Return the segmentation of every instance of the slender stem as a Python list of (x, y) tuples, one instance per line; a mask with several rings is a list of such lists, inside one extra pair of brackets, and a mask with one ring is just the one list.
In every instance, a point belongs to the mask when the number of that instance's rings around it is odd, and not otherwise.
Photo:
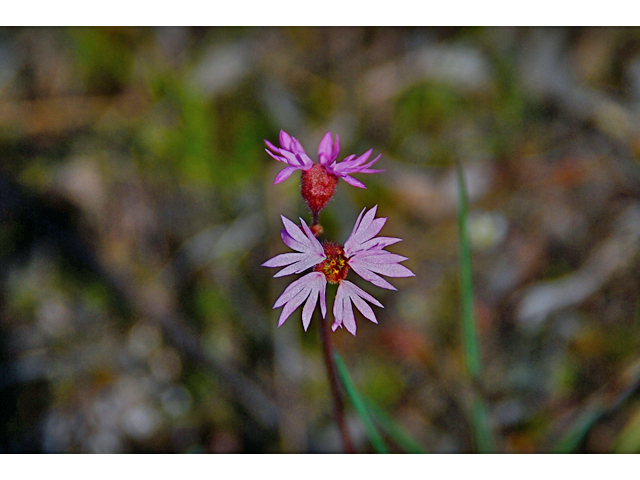
[(334, 414), (341, 436), (345, 453), (355, 453), (346, 424), (344, 410), (344, 403), (334, 360), (333, 355), (333, 349), (329, 332), (325, 320), (316, 314), (320, 330), (320, 336), (323, 347), (323, 353), (329, 381), (333, 405)]

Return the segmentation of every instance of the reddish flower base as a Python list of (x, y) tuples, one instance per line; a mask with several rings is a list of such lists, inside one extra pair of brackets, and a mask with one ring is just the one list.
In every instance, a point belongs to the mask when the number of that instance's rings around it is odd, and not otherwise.
[(314, 218), (314, 224), (317, 223), (317, 218), (320, 212), (326, 205), (333, 195), (338, 179), (335, 175), (328, 173), (326, 169), (320, 164), (315, 164), (308, 170), (302, 172), (301, 191), (302, 196), (312, 213)]

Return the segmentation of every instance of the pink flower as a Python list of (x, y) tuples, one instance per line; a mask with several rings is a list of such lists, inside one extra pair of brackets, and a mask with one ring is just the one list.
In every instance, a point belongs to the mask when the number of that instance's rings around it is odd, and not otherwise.
[[(338, 162), (338, 158), (340, 147), (338, 134), (333, 141), (331, 132), (327, 132), (320, 142), (318, 150), (318, 164), (322, 166), (328, 174), (344, 179), (347, 183), (360, 188), (366, 188), (363, 183), (350, 176), (354, 173), (377, 173), (385, 170), (373, 170), (369, 168), (379, 159), (381, 155), (366, 163), (372, 152), (372, 148), (359, 157), (353, 154)], [(315, 163), (307, 154), (298, 140), (281, 130), (279, 138), (280, 149), (264, 139), (268, 149), (264, 149), (271, 157), (288, 165), (276, 177), (274, 184), (280, 183), (288, 178), (295, 170), (309, 171)]]
[(356, 332), (356, 324), (352, 304), (369, 320), (378, 324), (375, 314), (367, 302), (380, 307), (384, 307), (375, 298), (345, 278), (351, 268), (364, 279), (382, 288), (397, 290), (391, 284), (382, 278), (378, 274), (390, 277), (407, 277), (414, 276), (413, 272), (399, 263), (408, 258), (383, 250), (387, 246), (398, 242), (402, 239), (387, 237), (376, 237), (386, 222), (386, 218), (374, 218), (377, 210), (377, 205), (365, 214), (366, 208), (360, 213), (353, 230), (344, 246), (329, 242), (321, 243), (315, 238), (306, 223), (302, 219), (300, 228), (285, 217), (281, 217), (285, 228), (281, 233), (284, 243), (298, 253), (287, 253), (278, 255), (262, 265), (269, 267), (285, 267), (274, 276), (277, 277), (302, 272), (307, 269), (313, 267), (312, 271), (289, 285), (275, 303), (273, 308), (284, 307), (281, 313), (278, 326), (282, 325), (291, 314), (306, 300), (302, 315), (303, 326), (306, 331), (319, 298), (322, 316), (326, 317), (326, 283), (339, 284), (333, 307), (334, 322), (332, 326), (333, 331), (343, 326), (355, 336)]
[(301, 192), (315, 219), (333, 195), (338, 179), (341, 178), (351, 185), (361, 188), (366, 188), (364, 184), (350, 175), (354, 173), (375, 173), (384, 171), (369, 169), (382, 155), (367, 163), (372, 152), (372, 148), (360, 156), (351, 155), (339, 162), (337, 160), (340, 148), (338, 135), (332, 140), (331, 132), (327, 132), (320, 142), (318, 150), (318, 163), (316, 163), (307, 155), (299, 141), (282, 130), (279, 137), (280, 149), (265, 139), (267, 147), (266, 152), (273, 158), (288, 165), (275, 177), (274, 185), (287, 179), (296, 170), (302, 170), (302, 179)]

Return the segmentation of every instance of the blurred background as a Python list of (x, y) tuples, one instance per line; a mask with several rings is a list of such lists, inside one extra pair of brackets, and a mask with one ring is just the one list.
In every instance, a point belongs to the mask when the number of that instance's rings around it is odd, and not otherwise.
[[(474, 452), (469, 410), (470, 392), (479, 392), (486, 400), (498, 452), (640, 451), (640, 29), (390, 28), (37, 28), (0, 30), (0, 452), (340, 452), (315, 319), (305, 334), (298, 311), (278, 330), (272, 304), (293, 277), (273, 279), (274, 270), (259, 267), (268, 258), (288, 250), (280, 241), (280, 216), (308, 218), (296, 176), (277, 186), (271, 183), (281, 167), (264, 152), (263, 138), (275, 142), (281, 128), (299, 139), (313, 158), (319, 141), (328, 130), (340, 135), (343, 156), (373, 148), (385, 173), (359, 177), (369, 188), (361, 191), (342, 182), (321, 217), (327, 238), (344, 243), (361, 208), (379, 204), (379, 215), (389, 218), (381, 234), (405, 239), (389, 250), (406, 256), (416, 278), (391, 279), (397, 293), (348, 277), (383, 302), (376, 326), (357, 314), (358, 337), (341, 330), (332, 337), (361, 393), (381, 407), (429, 452)], [(455, 162), (463, 164), (470, 198), (469, 226), (474, 265), (475, 305), (484, 364), (481, 385), (472, 385), (465, 375), (461, 343)], [(348, 408), (349, 426), (359, 451), (373, 451), (359, 418)]]

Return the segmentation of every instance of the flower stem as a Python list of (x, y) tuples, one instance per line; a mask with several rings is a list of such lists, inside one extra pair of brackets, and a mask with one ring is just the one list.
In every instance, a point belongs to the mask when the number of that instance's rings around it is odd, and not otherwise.
[(323, 353), (329, 381), (333, 405), (334, 415), (342, 438), (344, 453), (355, 453), (346, 424), (344, 410), (344, 403), (337, 373), (336, 366), (334, 362), (333, 349), (329, 332), (325, 320), (316, 315), (318, 318), (318, 322), (320, 330), (320, 336), (323, 347)]

